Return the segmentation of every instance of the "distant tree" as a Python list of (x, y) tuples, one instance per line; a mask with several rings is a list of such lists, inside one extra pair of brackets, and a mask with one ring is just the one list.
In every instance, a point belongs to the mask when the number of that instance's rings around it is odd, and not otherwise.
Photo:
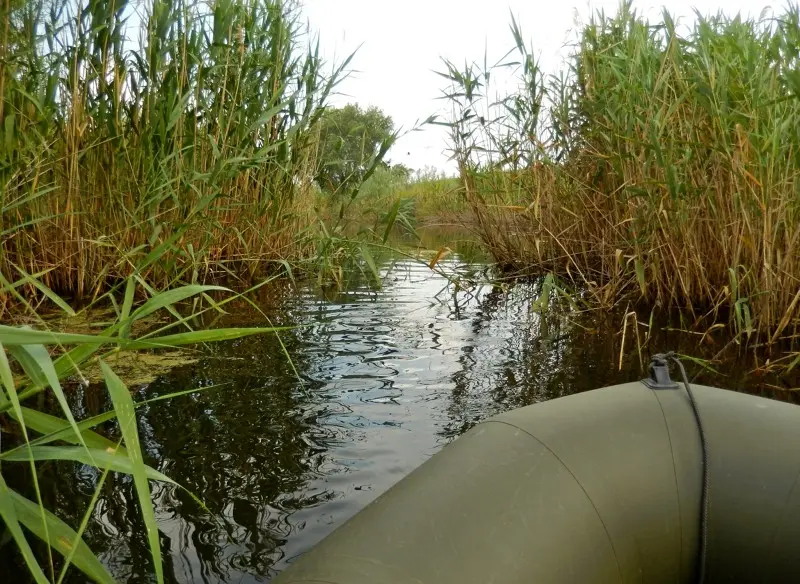
[(409, 181), (415, 171), (412, 169), (401, 163), (396, 163), (391, 166), (392, 173), (396, 176), (400, 178), (404, 181)]
[(341, 108), (334, 108), (327, 111), (321, 120), (320, 149), (320, 162), (316, 180), (321, 188), (330, 192), (336, 192), (351, 185), (358, 184), (363, 178), (373, 160), (381, 151), (381, 146), (393, 136), (394, 126), (392, 119), (376, 106), (363, 110), (357, 104), (349, 104)]

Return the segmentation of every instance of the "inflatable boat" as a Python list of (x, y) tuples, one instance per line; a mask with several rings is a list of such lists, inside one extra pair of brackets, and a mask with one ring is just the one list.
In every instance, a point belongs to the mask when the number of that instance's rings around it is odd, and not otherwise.
[(664, 361), (655, 361), (650, 379), (573, 395), (507, 412), (477, 425), (434, 456), (296, 561), (275, 582), (282, 584), (442, 584), (581, 583), (800, 582), (800, 406), (709, 387), (671, 383)]

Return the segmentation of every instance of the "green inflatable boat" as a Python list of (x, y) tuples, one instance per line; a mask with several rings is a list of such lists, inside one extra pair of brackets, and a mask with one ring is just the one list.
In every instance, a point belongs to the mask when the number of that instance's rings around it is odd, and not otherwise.
[(709, 387), (672, 384), (663, 362), (656, 362), (652, 379), (591, 391), (511, 411), (479, 424), (438, 453), (291, 565), (276, 581), (281, 584), (442, 584), (581, 583), (800, 582), (800, 406)]

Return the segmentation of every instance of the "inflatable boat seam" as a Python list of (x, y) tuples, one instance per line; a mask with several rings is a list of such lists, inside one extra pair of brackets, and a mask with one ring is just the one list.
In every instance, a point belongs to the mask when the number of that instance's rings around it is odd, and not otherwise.
[(615, 562), (617, 566), (620, 578), (620, 582), (624, 581), (622, 570), (614, 543), (601, 514), (589, 494), (570, 468), (565, 463), (547, 444), (528, 431), (512, 423), (502, 420), (489, 420), (484, 423), (496, 423), (506, 425), (515, 429), (527, 435), (540, 444), (553, 456), (570, 475), (584, 494), (594, 510), (605, 532), (614, 555)]

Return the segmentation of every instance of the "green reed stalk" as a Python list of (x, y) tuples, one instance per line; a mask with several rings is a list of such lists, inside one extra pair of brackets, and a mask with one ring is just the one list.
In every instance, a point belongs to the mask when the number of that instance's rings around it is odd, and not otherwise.
[[(0, 26), (0, 68), (0, 271), (13, 281), (27, 273), (42, 273), (41, 283), (60, 294), (93, 298), (132, 273), (165, 243), (170, 251), (139, 273), (159, 288), (181, 275), (186, 282), (233, 274), (248, 276), (277, 260), (294, 259), (305, 253), (297, 232), (312, 222), (309, 214), (316, 155), (316, 127), (327, 100), (350, 60), (330, 69), (321, 59), (318, 45), (308, 36), (297, 3), (291, 0), (217, 0), (210, 2), (149, 0), (137, 6), (125, 0), (56, 0), (50, 3), (4, 0)], [(23, 286), (22, 294), (37, 294), (31, 286)]]
[(697, 17), (692, 28), (682, 34), (667, 11), (657, 23), (648, 23), (625, 2), (613, 17), (598, 13), (581, 31), (565, 70), (546, 80), (538, 71), (516, 23), (512, 21), (513, 63), (521, 89), (496, 103), (483, 96), (493, 93), (485, 87), (478, 96), (472, 89), (495, 70), (472, 65), (462, 70), (448, 63), (444, 75), (451, 86), (444, 94), (453, 106), (452, 144), (482, 237), (499, 261), (510, 268), (525, 271), (553, 271), (578, 281), (602, 307), (638, 295), (644, 303), (726, 318), (735, 332), (772, 341), (795, 336), (800, 319), (800, 114), (800, 9), (792, 5), (776, 18), (743, 19), (723, 16)]

